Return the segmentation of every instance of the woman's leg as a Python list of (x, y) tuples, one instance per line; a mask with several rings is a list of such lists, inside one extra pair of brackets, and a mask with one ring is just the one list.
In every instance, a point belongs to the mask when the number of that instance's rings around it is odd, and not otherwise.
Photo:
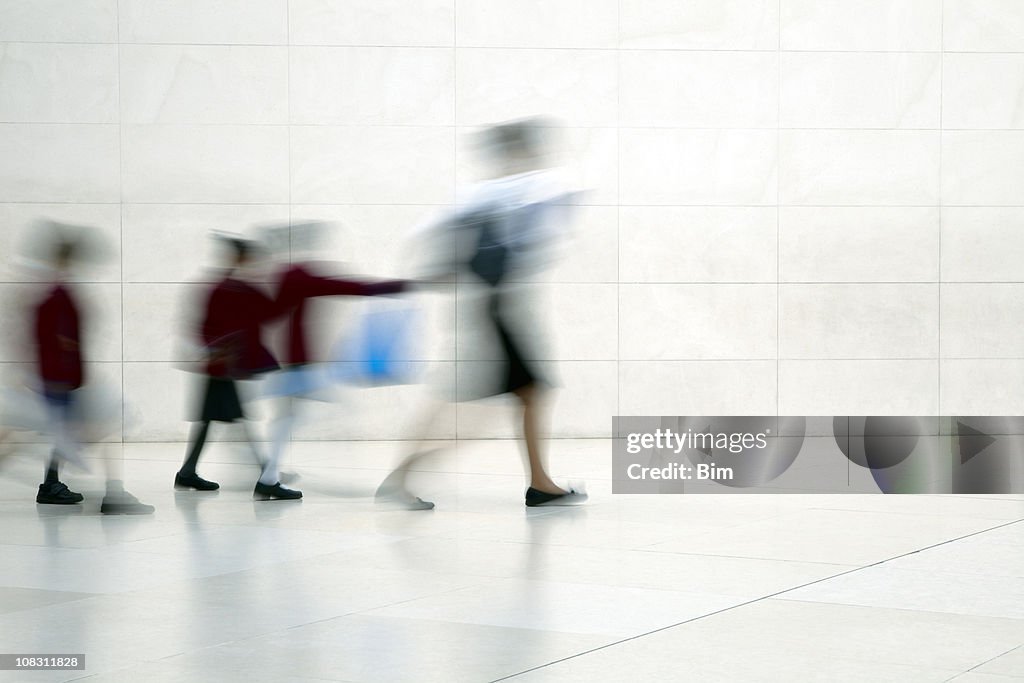
[(545, 467), (541, 449), (541, 437), (543, 413), (543, 391), (535, 382), (514, 390), (515, 394), (522, 404), (523, 425), (523, 439), (525, 444), (530, 480), (530, 487), (546, 493), (563, 494), (568, 493), (556, 485), (548, 474)]
[(413, 449), (385, 479), (378, 488), (376, 494), (377, 500), (383, 502), (390, 500), (396, 500), (404, 504), (411, 509), (430, 509), (434, 507), (433, 503), (423, 501), (409, 492), (407, 486), (407, 476), (412, 467), (425, 456), (436, 453), (439, 449), (427, 449), (427, 440), (430, 435), (432, 427), (436, 425), (443, 409), (448, 405), (442, 401), (436, 401), (424, 411), (413, 432), (415, 439)]

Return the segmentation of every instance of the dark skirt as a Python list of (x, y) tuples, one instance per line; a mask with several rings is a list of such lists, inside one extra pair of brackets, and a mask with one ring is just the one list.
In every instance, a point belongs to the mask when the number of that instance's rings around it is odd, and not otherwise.
[(503, 356), (503, 360), (505, 367), (503, 373), (499, 376), (497, 390), (491, 395), (497, 395), (514, 392), (519, 389), (530, 386), (543, 381), (543, 377), (530, 364), (525, 358), (518, 345), (513, 334), (502, 319), (501, 312), (501, 296), (496, 293), (492, 296), (489, 308), (489, 317), (494, 326)]
[(207, 382), (204, 394), (201, 413), (199, 419), (205, 421), (233, 422), (244, 417), (240, 401), (235, 383), (232, 379), (215, 377), (210, 376)]

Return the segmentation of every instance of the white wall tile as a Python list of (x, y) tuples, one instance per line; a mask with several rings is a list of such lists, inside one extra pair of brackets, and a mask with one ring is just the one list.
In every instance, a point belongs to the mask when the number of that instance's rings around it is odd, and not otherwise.
[(0, 329), (0, 358), (6, 363), (13, 362), (30, 364), (36, 362), (36, 348), (32, 337), (33, 311), (38, 302), (45, 294), (45, 283), (5, 283), (0, 285), (0, 310), (3, 310), (5, 323)]
[(1024, 208), (1014, 207), (947, 207), (942, 210), (942, 278), (943, 282), (968, 281), (991, 282), (1024, 282)]
[[(518, 439), (522, 432), (522, 419), (517, 400), (510, 393), (500, 396), (487, 398), (483, 400), (466, 400), (455, 405), (457, 420), (456, 436), (460, 439)], [(476, 384), (478, 375), (490, 375), (493, 368), (481, 369), (485, 365), (493, 366), (496, 373), (497, 364), (483, 361), (459, 362), (459, 377), (464, 387), (467, 383), (466, 376), (474, 377), (467, 382)]]
[(292, 47), (290, 51), (290, 109), (292, 122), (300, 124), (452, 125), (454, 121), (454, 51), (450, 49), (381, 47)]
[(0, 122), (117, 123), (117, 47), (108, 45), (8, 43), (0, 45), (0, 90), (5, 94), (0, 100)]
[[(550, 318), (549, 328), (552, 339), (542, 345), (548, 349), (543, 349), (541, 359), (588, 360), (615, 360), (617, 348), (617, 287), (613, 284), (556, 284), (547, 288), (550, 293), (550, 302), (547, 314)], [(537, 315), (544, 315), (543, 311), (534, 309), (527, 302), (524, 320)], [(524, 326), (519, 332), (529, 334), (538, 333)]]
[(118, 0), (119, 13), (120, 39), (122, 43), (167, 43), (283, 45), (287, 43), (288, 29), (288, 0), (179, 0), (173, 3), (160, 0)]
[(619, 2), (615, 0), (562, 0), (544, 3), (482, 3), (475, 0), (456, 0), (456, 38), (458, 46), (511, 47), (603, 48), (617, 47)]
[(117, 0), (0, 0), (0, 17), (4, 18), (0, 26), (0, 41), (57, 42), (75, 42), (84, 43), (117, 42)]
[(126, 202), (241, 203), (279, 203), (288, 201), (288, 129), (282, 126), (192, 126), (146, 125), (123, 127), (123, 195)]
[(933, 282), (939, 279), (939, 210), (931, 207), (783, 207), (779, 215), (779, 236), (781, 279), (786, 282)]
[(623, 51), (620, 56), (620, 92), (619, 99), (620, 125), (632, 127), (650, 126), (728, 128), (775, 127), (777, 123), (778, 75), (778, 54), (771, 52), (692, 52), (643, 50), (639, 51)]
[(325, 223), (322, 239), (316, 250), (317, 260), (336, 261), (352, 273), (377, 278), (410, 278), (419, 275), (417, 267), (419, 254), (428, 248), (425, 237), (417, 233), (418, 226), (441, 210), (437, 206), (423, 205), (308, 205), (296, 204), (291, 207), (292, 223), (312, 221)]
[(1021, 348), (1019, 333), (1024, 321), (1024, 284), (967, 284), (943, 284), (941, 307), (941, 350), (943, 358), (977, 358), (1024, 357), (1024, 352)]
[(423, 0), (413, 3), (402, 0), (289, 0), (290, 41), (292, 45), (368, 45), (391, 46), (454, 46), (455, 0)]
[(777, 0), (695, 0), (683, 3), (672, 0), (637, 0), (619, 3), (621, 42), (622, 47), (655, 49), (777, 50), (779, 35), (779, 6)]
[(560, 120), (567, 126), (600, 126), (615, 125), (617, 118), (616, 104), (617, 86), (615, 52), (599, 50), (480, 49), (458, 50), (456, 57), (456, 116), (460, 125), (492, 124), (516, 118), (541, 114)]
[(289, 212), (287, 205), (268, 205), (124, 204), (121, 214), (124, 257), (124, 282), (129, 283), (169, 283), (189, 281), (207, 276), (210, 268), (219, 267), (222, 253), (210, 233), (217, 231), (254, 236), (252, 229), (255, 225), (287, 222)]
[(120, 91), (122, 120), (127, 123), (283, 124), (287, 122), (288, 52), (284, 47), (142, 45), (125, 45), (120, 48), (121, 80)]
[(454, 138), (452, 129), (428, 127), (366, 127), (296, 126), (291, 129), (291, 164), (292, 201), (303, 203), (361, 203), (434, 204), (451, 202), (454, 191)]
[(102, 252), (97, 261), (79, 265), (75, 277), (82, 281), (105, 282), (119, 282), (121, 278), (121, 256), (119, 252), (121, 242), (120, 213), (118, 204), (33, 204), (1, 203), (0, 211), (0, 254), (6, 255), (0, 262), (0, 282), (21, 282), (30, 281), (37, 275), (32, 269), (32, 264), (43, 255), (38, 253), (43, 244), (32, 238), (37, 229), (36, 221), (45, 219), (76, 225), (88, 226), (96, 229)]
[(710, 205), (747, 204), (770, 204), (776, 201), (777, 169), (776, 131), (723, 130), (621, 129), (620, 158), (620, 201), (625, 204), (689, 204)]
[(1024, 396), (1019, 388), (1024, 384), (1024, 359), (977, 359), (973, 360), (942, 360), (941, 365), (941, 401), (939, 409), (941, 415), (1020, 415), (1024, 409)]
[(619, 304), (620, 325), (619, 330), (620, 340), (619, 359), (626, 360), (768, 359), (776, 357), (776, 285), (680, 285), (656, 284), (652, 285), (621, 285)]
[[(195, 390), (170, 361), (190, 353), (175, 341), (190, 280), (207, 276), (218, 254), (209, 230), (244, 232), (271, 222), (325, 220), (334, 226), (317, 256), (354, 275), (401, 277), (414, 273), (423, 248), (411, 235), (420, 220), (451, 202), (456, 186), (489, 173), (469, 143), (478, 126), (528, 115), (548, 115), (559, 128), (552, 163), (564, 165), (584, 194), (558, 259), (538, 279), (547, 303), (526, 306), (546, 327), (516, 323), (546, 343), (531, 351), (539, 368), (563, 388), (553, 395), (552, 436), (606, 436), (611, 413), (744, 414), (1015, 413), (1022, 366), (1014, 342), (1024, 278), (1024, 212), (1019, 194), (1024, 165), (1024, 116), (1016, 105), (1023, 88), (1024, 6), (1014, 0), (657, 0), (491, 4), (451, 0), (190, 0), (170, 4), (154, 0), (0, 1), (0, 159), (0, 252), (13, 254), (37, 215), (93, 226), (123, 254), (78, 275), (105, 323), (87, 342), (103, 369), (119, 382), (123, 346), (129, 438), (182, 440)], [(344, 392), (343, 403), (315, 405), (297, 436), (314, 439), (407, 438), (414, 409), (432, 393), (454, 397), (457, 356), (464, 394), (493, 350), (474, 340), (464, 294), (459, 327), (450, 290), (406, 297), (422, 310), (416, 368), (442, 377), (439, 382)], [(436, 426), (445, 435), (486, 437), (514, 438), (519, 426), (508, 400), (446, 407)], [(317, 339), (327, 344), (358, 325), (364, 301), (339, 298), (318, 302)], [(0, 303), (6, 312), (34, 276), (9, 259), (0, 264)], [(0, 331), (0, 361), (27, 360), (15, 325)], [(214, 441), (241, 436), (221, 429)]]
[(802, 284), (798, 285), (782, 285), (780, 289), (780, 354), (781, 358), (832, 359), (864, 359), (935, 358), (938, 352), (938, 284), (828, 284), (818, 285)]
[(935, 51), (940, 49), (942, 38), (942, 0), (863, 0), (854, 4), (843, 0), (781, 0), (781, 45), (784, 50), (864, 50)]
[(613, 282), (617, 281), (618, 251), (618, 208), (605, 206), (582, 206), (575, 209), (569, 218), (566, 237), (561, 244), (556, 245), (557, 253), (547, 269), (536, 276), (543, 281), (570, 283)]
[[(189, 424), (185, 419), (195, 419), (199, 411), (197, 404), (201, 395), (201, 375), (180, 370), (170, 363), (124, 363), (123, 368), (123, 387), (125, 418), (124, 437), (126, 441), (186, 441), (189, 431)], [(183, 443), (181, 456), (184, 461), (185, 447)], [(216, 437), (215, 430), (211, 428), (211, 436)]]
[(30, 202), (119, 202), (119, 150), (118, 127), (114, 125), (44, 124), (0, 124), (0, 158), (7, 161), (0, 166), (0, 201)]
[(781, 124), (785, 127), (806, 128), (938, 128), (940, 113), (940, 55), (936, 53), (840, 53), (799, 52), (782, 54)]
[(613, 204), (619, 202), (620, 192), (619, 174), (621, 134), (617, 128), (576, 128), (565, 131), (567, 150), (567, 168), (577, 187), (585, 193), (581, 202), (588, 204)]
[(625, 361), (620, 364), (621, 403), (617, 414), (628, 415), (766, 415), (776, 414), (776, 361), (727, 361), (705, 362), (657, 361)]
[(122, 301), (120, 285), (116, 283), (83, 283), (76, 286), (81, 314), (80, 324), (83, 330), (83, 351), (85, 360), (98, 362), (109, 361), (118, 361), (122, 359)]
[(84, 372), (85, 376), (84, 388), (87, 393), (81, 398), (87, 402), (90, 420), (89, 428), (86, 439), (88, 443), (102, 442), (107, 443), (121, 442), (123, 433), (123, 412), (122, 367), (120, 362), (91, 362), (85, 364)]
[(943, 133), (942, 156), (942, 194), (944, 205), (1018, 205), (1022, 203), (1020, 189), (1024, 180), (1024, 166), (1020, 161), (1024, 152), (1024, 132), (1010, 131), (948, 131)]
[[(552, 377), (555, 383), (554, 390), (548, 399), (553, 407), (547, 431), (552, 438), (595, 437), (611, 437), (611, 416), (617, 414), (618, 388), (618, 371), (616, 362), (590, 361), (586, 362), (560, 362), (540, 365), (540, 370), (548, 377)], [(549, 450), (551, 461), (557, 467), (558, 447), (551, 445)]]
[(154, 284), (130, 283), (123, 286), (124, 306), (124, 360), (128, 362), (147, 361), (171, 362), (199, 360), (196, 325), (200, 323), (203, 311), (201, 302), (208, 292), (209, 285), (179, 284)]
[(775, 282), (777, 269), (777, 210), (773, 207), (673, 207), (625, 206), (620, 208), (619, 272), (622, 282)]
[(937, 364), (935, 360), (789, 360), (780, 362), (779, 391), (779, 413), (785, 415), (936, 415), (939, 408)]
[(814, 205), (933, 205), (938, 203), (939, 169), (939, 133), (920, 131), (847, 131), (788, 130), (782, 132), (780, 155), (780, 199), (783, 204)]
[(956, 54), (943, 55), (943, 127), (948, 128), (984, 129), (989, 128), (1024, 128), (1024, 113), (1019, 105), (1020, 98), (1024, 95), (1024, 54)]
[(944, 0), (944, 30), (943, 41), (944, 49), (953, 51), (1008, 52), (1024, 50), (1024, 7), (1016, 0)]

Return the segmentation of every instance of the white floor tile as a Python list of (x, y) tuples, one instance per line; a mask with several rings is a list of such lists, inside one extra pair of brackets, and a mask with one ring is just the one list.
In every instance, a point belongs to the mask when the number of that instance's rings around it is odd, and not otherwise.
[[(199, 471), (223, 484), (219, 493), (175, 492), (170, 486), (185, 450), (181, 443), (112, 445), (108, 452), (122, 459), (127, 489), (157, 509), (150, 517), (100, 516), (105, 461), (94, 461), (91, 473), (68, 471), (65, 478), (87, 501), (72, 507), (37, 506), (33, 501), (46, 447), (27, 444), (1, 463), (5, 486), (0, 492), (0, 628), (5, 652), (87, 653), (85, 672), (33, 672), (32, 681), (369, 681), (618, 680), (626, 678), (715, 681), (998, 681), (1021, 675), (1024, 637), (1024, 496), (749, 495), (612, 495), (609, 440), (553, 440), (548, 449), (555, 479), (585, 478), (592, 499), (583, 507), (528, 509), (523, 506), (524, 476), (519, 446), (514, 440), (432, 442), (443, 450), (417, 462), (408, 483), (439, 506), (428, 513), (383, 508), (372, 501), (375, 488), (412, 445), (408, 442), (305, 442), (293, 444), (284, 469), (300, 472), (301, 502), (254, 502), (250, 496), (258, 469), (241, 443), (213, 442)], [(0, 682), (27, 680), (15, 672), (0, 672)]]

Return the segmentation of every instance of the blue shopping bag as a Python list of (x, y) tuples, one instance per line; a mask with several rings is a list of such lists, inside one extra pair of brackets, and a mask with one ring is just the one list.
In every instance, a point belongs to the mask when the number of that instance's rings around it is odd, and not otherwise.
[(376, 386), (406, 384), (412, 381), (410, 356), (412, 333), (415, 324), (416, 308), (408, 302), (392, 299), (374, 299), (366, 302), (366, 306), (354, 328), (354, 333), (340, 342), (334, 355), (333, 374), (336, 380), (345, 383)]

